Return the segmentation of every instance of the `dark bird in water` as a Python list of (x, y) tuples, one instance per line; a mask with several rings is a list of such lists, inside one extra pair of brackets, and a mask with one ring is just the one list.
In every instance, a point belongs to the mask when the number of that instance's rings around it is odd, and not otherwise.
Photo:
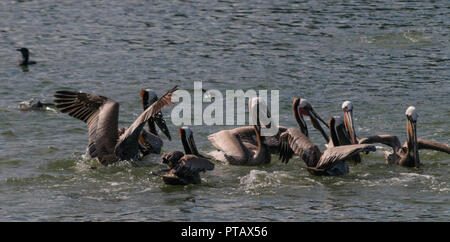
[(36, 102), (34, 99), (30, 99), (30, 100), (22, 102), (19, 105), (19, 109), (23, 111), (40, 110), (52, 110), (51, 108), (55, 106), (55, 104), (53, 103), (48, 103), (42, 102), (39, 100)]
[(166, 174), (162, 175), (163, 180), (166, 184), (173, 185), (201, 184), (200, 172), (214, 169), (214, 164), (210, 162), (207, 158), (200, 155), (196, 147), (193, 136), (193, 132), (187, 127), (183, 127), (179, 129), (179, 133), (185, 153), (178, 151), (173, 151), (166, 154), (162, 157), (163, 163), (169, 166), (170, 170)]
[(165, 107), (174, 103), (171, 100), (173, 93), (179, 88), (176, 86), (170, 90), (157, 101), (151, 105), (127, 128), (118, 128), (119, 108), (119, 103), (106, 97), (88, 93), (65, 91), (56, 91), (54, 99), (56, 106), (60, 111), (80, 120), (88, 124), (89, 138), (88, 152), (92, 158), (97, 158), (104, 165), (108, 165), (121, 160), (135, 160), (141, 158), (142, 147), (139, 144), (139, 138), (145, 125), (150, 118), (159, 112)]
[(36, 64), (36, 62), (34, 61), (30, 61), (29, 59), (29, 55), (30, 53), (28, 49), (26, 48), (19, 48), (21, 49), (16, 49), (16, 50), (21, 52), (22, 56), (22, 60), (18, 63), (18, 65), (22, 66), (33, 65), (31, 64)]
[[(167, 127), (166, 122), (163, 117), (162, 111), (160, 111), (154, 115), (147, 120), (148, 126), (148, 131), (143, 128), (139, 141), (140, 144), (143, 148), (142, 152), (144, 156), (150, 153), (160, 154), (163, 143), (162, 139), (159, 136), (156, 128), (156, 124), (162, 132), (166, 135), (169, 140), (171, 140), (170, 132)], [(152, 90), (148, 89), (143, 89), (139, 92), (142, 100), (143, 108), (145, 111), (147, 108), (158, 100), (156, 93)]]
[(418, 115), (414, 106), (410, 106), (405, 112), (407, 125), (407, 140), (402, 146), (397, 136), (393, 135), (380, 135), (372, 136), (359, 140), (359, 144), (366, 144), (381, 143), (392, 147), (393, 152), (385, 152), (386, 158), (386, 162), (389, 164), (398, 164), (404, 166), (420, 168), (419, 149), (429, 149), (444, 152), (450, 154), (450, 147), (446, 145), (431, 141), (419, 138), (417, 138), (416, 127)]

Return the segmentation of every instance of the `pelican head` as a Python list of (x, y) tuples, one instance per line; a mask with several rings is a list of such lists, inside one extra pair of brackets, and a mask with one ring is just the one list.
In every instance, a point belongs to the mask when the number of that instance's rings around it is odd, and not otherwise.
[(351, 101), (344, 101), (342, 105), (342, 109), (344, 113), (344, 123), (346, 128), (352, 144), (357, 144), (356, 135), (353, 123), (353, 106)]
[(193, 154), (198, 156), (199, 154), (198, 150), (197, 150), (192, 131), (189, 127), (184, 126), (180, 128), (179, 127), (179, 132), (180, 138), (182, 142), (183, 147), (186, 154)]
[(346, 101), (344, 102), (343, 102), (342, 106), (342, 110), (345, 110), (343, 111), (347, 110), (352, 111), (353, 107), (352, 102), (350, 101)]
[(292, 110), (295, 118), (299, 126), (300, 130), (304, 135), (308, 137), (308, 132), (307, 125), (303, 117), (303, 115), (309, 115), (309, 114), (305, 109), (306, 106), (310, 105), (307, 101), (306, 99), (302, 99), (297, 97), (293, 99)]
[[(311, 105), (308, 101), (307, 99), (302, 98), (298, 98), (299, 100), (299, 106), (297, 107), (304, 109), (308, 107), (309, 107), (310, 109)], [(307, 113), (304, 114), (308, 115)]]
[[(162, 112), (159, 112), (150, 118), (148, 122), (149, 126), (149, 131), (157, 136), (157, 132), (155, 127), (155, 123), (161, 130), (166, 136), (170, 141), (171, 139), (170, 133), (166, 124), (166, 122), (163, 117)], [(141, 89), (140, 91), (140, 95), (142, 99), (142, 102), (144, 110), (145, 110), (151, 106), (152, 104), (158, 100), (158, 98), (156, 94), (153, 90), (149, 89)]]
[(416, 131), (416, 127), (418, 115), (416, 111), (416, 107), (411, 106), (406, 110), (405, 114), (407, 118), (407, 140), (408, 156), (412, 158), (414, 162), (414, 165), (417, 169), (420, 165), (420, 161), (418, 151), (417, 135)]
[(311, 121), (312, 125), (317, 129), (323, 134), (325, 134), (325, 132), (322, 128), (319, 122), (319, 121), (323, 123), (328, 129), (329, 125), (324, 121), (322, 119), (315, 111), (312, 106), (308, 101), (307, 99), (295, 97), (293, 101), (293, 106), (292, 104), (294, 115), (300, 127), (300, 129), (305, 136), (308, 136), (308, 131), (306, 123), (303, 117), (303, 115), (309, 116)]
[(405, 114), (408, 118), (409, 119), (410, 119), (415, 122), (417, 121), (418, 115), (416, 111), (416, 108), (413, 106), (409, 106), (411, 107), (408, 107), (405, 113)]

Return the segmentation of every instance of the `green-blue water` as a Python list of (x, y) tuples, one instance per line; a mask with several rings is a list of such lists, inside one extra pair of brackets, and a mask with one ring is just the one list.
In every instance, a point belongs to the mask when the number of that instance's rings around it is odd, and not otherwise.
[[(198, 186), (175, 187), (162, 184), (162, 180), (147, 174), (163, 167), (158, 155), (149, 156), (138, 166), (125, 162), (93, 170), (88, 167), (100, 164), (84, 156), (88, 138), (86, 125), (64, 114), (52, 112), (24, 112), (16, 109), (20, 102), (32, 98), (51, 101), (54, 91), (63, 89), (98, 93), (120, 102), (120, 126), (129, 125), (141, 113), (140, 88), (153, 88), (160, 94), (177, 84), (184, 89), (192, 90), (194, 81), (203, 81), (204, 89), (280, 89), (280, 125), (296, 127), (290, 108), (293, 97), (307, 98), (323, 119), (342, 114), (340, 107), (344, 100), (353, 100), (356, 131), (359, 137), (377, 134), (396, 134), (403, 143), (406, 135), (404, 111), (413, 104), (419, 113), (418, 136), (449, 145), (450, 127), (450, 6), (448, 1), (417, 2), (339, 1), (84, 1), (16, 1), (0, 1), (0, 221), (359, 221), (449, 221), (450, 207), (449, 154), (421, 150), (420, 155), (424, 166), (421, 170), (386, 165), (383, 152), (391, 149), (379, 145), (377, 152), (362, 156), (363, 162), (360, 166), (350, 165), (350, 174), (340, 177), (314, 177), (307, 172), (303, 162), (296, 156), (288, 165), (282, 164), (274, 154), (270, 165), (259, 167), (236, 167), (217, 164), (214, 171), (202, 174), (203, 182)], [(192, 126), (199, 150), (205, 154), (213, 149), (206, 136), (223, 128), (212, 126)], [(31, 59), (39, 62), (24, 71), (15, 64), (21, 57), (15, 49), (27, 46), (31, 51)], [(164, 152), (182, 148), (175, 126), (167, 119), (174, 140), (169, 141), (164, 137)], [(324, 149), (323, 139), (316, 130), (310, 129), (310, 138)], [(165, 117), (170, 117), (171, 107), (164, 110)]]

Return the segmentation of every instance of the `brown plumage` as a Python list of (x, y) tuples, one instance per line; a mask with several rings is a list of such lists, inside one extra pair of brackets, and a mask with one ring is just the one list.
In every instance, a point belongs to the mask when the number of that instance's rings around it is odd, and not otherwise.
[(163, 163), (168, 165), (170, 169), (167, 173), (162, 176), (163, 180), (166, 184), (173, 185), (201, 184), (200, 172), (204, 172), (208, 170), (214, 170), (214, 164), (207, 159), (191, 154), (186, 154), (186, 155), (179, 151), (173, 151), (168, 153), (163, 156)]
[(97, 157), (104, 166), (115, 162), (119, 160), (124, 160), (137, 159), (139, 155), (139, 145), (138, 138), (145, 124), (149, 118), (157, 113), (164, 107), (173, 104), (171, 100), (172, 95), (178, 88), (177, 86), (170, 90), (156, 102), (148, 108), (127, 128), (118, 130), (119, 104), (113, 100), (106, 97), (93, 94), (72, 92), (70, 91), (56, 91), (54, 101), (57, 107), (60, 111), (80, 120), (87, 124), (89, 132), (89, 140), (88, 151), (91, 157)]
[[(143, 129), (139, 138), (139, 142), (143, 155), (146, 155), (150, 153), (160, 154), (163, 144), (163, 140), (160, 138), (156, 129), (156, 124), (165, 135), (166, 135), (169, 140), (171, 140), (171, 137), (162, 113), (161, 111), (154, 115), (147, 121), (148, 125), (148, 131), (145, 129)], [(156, 93), (152, 90), (148, 89), (143, 89), (139, 92), (142, 100), (143, 108), (145, 110), (152, 104), (158, 100)]]
[(195, 142), (193, 136), (193, 132), (187, 127), (182, 127), (179, 129), (179, 133), (184, 149), (185, 153), (178, 151), (174, 151), (167, 153), (162, 157), (163, 163), (169, 166), (169, 171), (161, 176), (166, 184), (173, 185), (180, 185), (197, 184), (201, 183), (200, 172), (204, 172), (208, 170), (214, 170), (214, 164), (210, 162), (207, 158), (200, 155), (196, 147)]
[(256, 136), (257, 145), (249, 143), (242, 139), (238, 133), (235, 133), (231, 130), (225, 130), (209, 135), (208, 138), (211, 143), (218, 151), (208, 153), (216, 160), (233, 165), (255, 166), (270, 163), (271, 157), (269, 150), (264, 141), (265, 137), (261, 135), (260, 110), (267, 110), (267, 106), (263, 100), (259, 98), (253, 98), (248, 101), (249, 111), (256, 125), (253, 125), (254, 132)]
[(419, 138), (417, 138), (417, 134), (416, 130), (418, 115), (414, 106), (409, 106), (405, 113), (407, 120), (407, 138), (404, 144), (402, 146), (399, 140), (396, 135), (380, 135), (372, 136), (359, 140), (359, 144), (368, 144), (379, 143), (387, 145), (392, 147), (393, 151), (392, 153), (386, 152), (385, 154), (387, 163), (399, 164), (399, 165), (419, 168), (420, 166), (419, 149), (430, 149), (443, 152), (450, 154), (450, 147), (446, 145), (431, 141)]
[[(408, 142), (406, 141), (402, 146), (397, 136), (393, 135), (377, 135), (364, 138), (360, 139), (360, 144), (373, 144), (377, 143), (387, 145), (392, 148), (393, 152), (385, 152), (387, 164), (398, 164), (404, 166), (414, 166), (414, 162), (413, 158), (409, 153)], [(418, 149), (428, 149), (443, 152), (450, 154), (450, 147), (446, 145), (428, 140), (419, 138), (417, 138)]]
[(294, 154), (299, 155), (306, 164), (309, 172), (314, 175), (340, 175), (348, 173), (348, 167), (345, 162), (346, 159), (355, 155), (361, 152), (375, 151), (375, 147), (372, 145), (347, 145), (329, 148), (323, 153), (320, 152), (319, 148), (304, 135), (300, 130), (294, 128), (290, 128), (280, 136), (280, 160), (284, 163), (288, 163)]
[[(329, 118), (329, 126), (330, 134), (331, 138), (329, 143), (328, 144), (328, 148), (340, 146), (345, 145), (351, 145), (352, 143), (352, 139), (350, 139), (350, 134), (347, 130), (344, 122), (341, 117), (337, 116), (336, 116)], [(348, 159), (353, 161), (357, 164), (361, 163), (361, 158), (359, 154), (356, 154), (351, 157)]]
[(256, 134), (257, 144), (255, 145), (245, 141), (238, 133), (234, 133), (230, 130), (224, 130), (209, 136), (208, 137), (212, 145), (218, 149), (218, 151), (210, 153), (216, 160), (233, 165), (255, 166), (270, 163), (271, 159), (271, 156), (268, 148), (264, 142), (265, 137), (260, 135), (260, 128), (256, 126), (253, 126), (254, 131), (252, 131)]
[[(261, 148), (260, 157), (265, 159), (252, 159), (258, 149), (258, 141), (257, 128), (250, 126), (241, 127), (230, 130), (223, 130), (213, 134), (208, 137), (213, 146), (219, 150), (219, 152), (211, 152), (215, 159), (237, 165), (259, 165), (271, 162), (269, 153), (280, 153), (280, 145), (279, 140), (282, 133), (286, 132), (287, 128), (282, 126), (278, 127), (278, 133), (273, 136), (269, 136), (261, 137)], [(303, 116), (309, 116), (312, 124), (320, 132), (328, 143), (329, 137), (322, 128), (319, 121), (324, 122), (314, 110), (311, 105), (306, 99), (294, 98), (292, 105), (292, 112), (299, 127), (307, 137), (308, 130)]]
[[(248, 146), (256, 147), (258, 142), (255, 130), (253, 126), (243, 126), (245, 127), (240, 127), (229, 130), (223, 130), (213, 134), (208, 137), (211, 141), (213, 143), (215, 139), (221, 139), (221, 136), (226, 132), (233, 136), (238, 136), (241, 141)], [(265, 136), (263, 142), (266, 146), (270, 153), (274, 154), (279, 152), (278, 147), (279, 149), (279, 138), (280, 134), (287, 130), (284, 126), (279, 126), (279, 130), (277, 134), (273, 136)]]

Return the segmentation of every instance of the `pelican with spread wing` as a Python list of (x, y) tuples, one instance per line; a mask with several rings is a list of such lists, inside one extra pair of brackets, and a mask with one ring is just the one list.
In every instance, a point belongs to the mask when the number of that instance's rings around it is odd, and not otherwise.
[[(309, 140), (299, 129), (290, 128), (280, 136), (280, 158), (283, 163), (288, 163), (294, 154), (302, 158), (302, 159), (306, 164), (309, 172), (314, 175), (331, 175), (333, 176), (347, 174), (349, 171), (348, 165), (344, 162), (347, 159), (362, 152), (376, 151), (375, 146), (363, 144), (347, 145), (332, 147), (328, 147), (322, 154), (318, 147), (318, 146)], [(332, 138), (336, 135), (332, 132)]]
[(359, 144), (366, 144), (381, 143), (392, 147), (393, 152), (386, 152), (386, 162), (389, 164), (398, 164), (404, 166), (420, 168), (419, 149), (429, 149), (444, 152), (450, 154), (450, 147), (446, 145), (431, 141), (419, 138), (417, 138), (416, 129), (418, 115), (414, 106), (409, 106), (405, 113), (407, 120), (407, 139), (402, 146), (397, 136), (393, 135), (380, 135), (372, 136), (359, 140)]
[(88, 93), (67, 91), (56, 91), (54, 101), (57, 107), (60, 111), (80, 120), (88, 124), (89, 138), (88, 152), (91, 157), (96, 158), (104, 165), (108, 165), (121, 160), (127, 160), (138, 159), (141, 153), (140, 151), (142, 147), (139, 143), (139, 138), (146, 122), (165, 107), (174, 103), (171, 100), (173, 93), (179, 88), (176, 86), (170, 90), (157, 101), (151, 105), (127, 128), (118, 128), (119, 108), (119, 103), (111, 99), (106, 97)]

